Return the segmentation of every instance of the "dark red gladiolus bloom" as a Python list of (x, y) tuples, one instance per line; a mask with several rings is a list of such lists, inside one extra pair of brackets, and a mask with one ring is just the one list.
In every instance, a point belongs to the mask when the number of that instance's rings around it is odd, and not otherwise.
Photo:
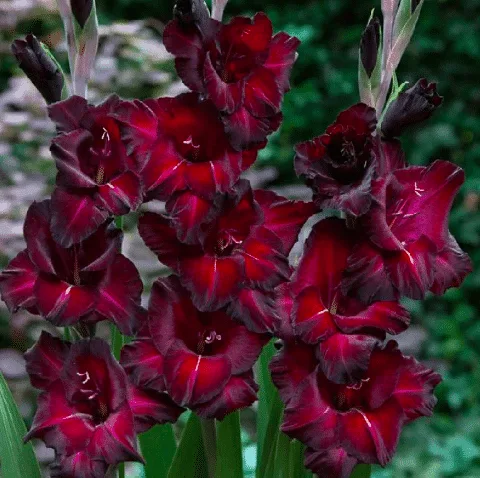
[(73, 243), (77, 243), (89, 236), (109, 217), (123, 215), (137, 208), (142, 200), (142, 186), (133, 164), (126, 154), (125, 147), (121, 140), (119, 127), (116, 121), (109, 116), (117, 107), (120, 100), (115, 96), (109, 97), (103, 104), (96, 106), (89, 105), (84, 98), (74, 96), (66, 100), (49, 106), (49, 114), (61, 134), (53, 140), (51, 148), (58, 171), (56, 182), (57, 187), (52, 195), (52, 217), (51, 228), (55, 240), (64, 247), (70, 247)]
[[(359, 381), (350, 385), (336, 384), (328, 380), (319, 367), (316, 372), (308, 374), (300, 384), (286, 405), (282, 430), (288, 435), (301, 441), (312, 450), (307, 450), (307, 461), (321, 477), (329, 471), (333, 477), (346, 477), (354, 459), (364, 463), (377, 463), (383, 466), (389, 462), (395, 450), (403, 425), (422, 416), (430, 416), (436, 400), (432, 392), (441, 379), (439, 375), (428, 369), (412, 358), (403, 356), (393, 340), (382, 349), (374, 349), (368, 369)], [(288, 384), (291, 376), (295, 375), (296, 361), (293, 357), (280, 359), (284, 367), (282, 380), (276, 379), (277, 385)]]
[(27, 248), (16, 256), (0, 275), (0, 292), (10, 311), (14, 312), (20, 308), (41, 315), (54, 324), (60, 326), (72, 325), (80, 321), (95, 323), (102, 320), (112, 320), (124, 334), (131, 335), (144, 317), (144, 310), (139, 306), (143, 285), (134, 264), (120, 253), (122, 238), (121, 231), (106, 223), (87, 239), (68, 248), (63, 248), (55, 242), (50, 230), (50, 224), (52, 213), (50, 200), (32, 204), (28, 211), (24, 226), (24, 232)]
[(371, 203), (370, 190), (376, 167), (374, 148), (374, 142), (372, 134), (376, 126), (376, 111), (361, 102), (340, 113), (334, 123), (328, 127), (324, 134), (310, 141), (296, 145), (295, 168), (297, 175), (305, 177), (314, 193), (314, 201), (319, 208), (332, 208), (341, 210), (356, 216), (363, 214), (367, 211)]
[(423, 77), (413, 86), (404, 92), (400, 93), (398, 97), (393, 101), (386, 112), (381, 125), (381, 130), (385, 137), (391, 138), (400, 136), (406, 128), (424, 121), (431, 117), (436, 109), (443, 103), (443, 97), (439, 96), (436, 89), (436, 83), (430, 83)]
[(104, 476), (105, 464), (113, 465), (123, 461), (142, 461), (136, 445), (136, 432), (143, 432), (155, 423), (175, 422), (182, 410), (164, 393), (141, 391), (128, 381), (126, 373), (114, 359), (107, 343), (97, 338), (72, 343), (63, 341), (43, 332), (37, 344), (25, 354), (27, 368), (32, 384), (42, 390), (38, 403), (38, 407), (31, 429), (24, 439), (38, 438), (43, 440), (47, 446), (55, 449), (57, 460), (54, 466), (54, 476), (85, 477), (99, 478)]
[(298, 39), (281, 32), (272, 37), (273, 31), (271, 22), (264, 13), (257, 13), (252, 19), (244, 17), (235, 17), (228, 24), (224, 25), (212, 19), (195, 24), (187, 24), (176, 19), (167, 24), (164, 34), (164, 43), (168, 51), (174, 55), (177, 72), (181, 79), (189, 88), (210, 98), (222, 115), (227, 129), (231, 135), (232, 142), (237, 149), (254, 142), (263, 142), (266, 136), (278, 128), (281, 120), (280, 106), (284, 95), (290, 88), (289, 80), (290, 72), (297, 55), (296, 51), (300, 43)]
[(296, 336), (308, 344), (319, 344), (317, 350), (323, 372), (329, 380), (338, 383), (351, 383), (357, 380), (367, 368), (372, 351), (380, 341), (385, 339), (386, 333), (395, 334), (408, 328), (409, 318), (407, 311), (396, 302), (375, 302), (368, 306), (353, 298), (344, 295), (340, 288), (343, 272), (347, 265), (354, 243), (352, 232), (348, 230), (343, 219), (330, 218), (321, 221), (315, 225), (306, 243), (302, 259), (292, 278), (291, 288), (293, 292), (292, 325)]
[(123, 125), (123, 137), (135, 159), (147, 192), (147, 199), (155, 198), (165, 200), (178, 191), (190, 190), (202, 198), (211, 199), (217, 193), (224, 193), (236, 183), (241, 173), (252, 165), (257, 155), (257, 147), (241, 152), (234, 150), (230, 143), (216, 109), (211, 101), (201, 99), (199, 95), (194, 93), (186, 93), (172, 98), (164, 98), (122, 103), (115, 116)]
[[(296, 240), (299, 230), (312, 212), (312, 203), (289, 201), (271, 192), (251, 190), (248, 181), (241, 180), (230, 193), (216, 198), (214, 218), (205, 224), (198, 244), (187, 245), (178, 241), (177, 231), (183, 239), (196, 225), (196, 215), (183, 214), (174, 207), (170, 210), (177, 232), (166, 217), (151, 213), (146, 214), (139, 220), (139, 232), (148, 247), (157, 254), (160, 260), (179, 274), (182, 284), (191, 292), (194, 304), (201, 310), (215, 310), (224, 306), (245, 289), (271, 290), (290, 275), (288, 255)], [(190, 194), (181, 204), (190, 204), (197, 200)], [(245, 301), (256, 300), (250, 296), (242, 295)], [(253, 327), (252, 323), (245, 322), (247, 326)], [(193, 213), (194, 207), (186, 209)], [(199, 216), (203, 209), (198, 208)], [(264, 326), (262, 332), (269, 328)]]
[(402, 295), (421, 300), (428, 289), (440, 295), (449, 287), (459, 286), (465, 277), (471, 270), (471, 263), (467, 255), (462, 252), (455, 240), (448, 230), (448, 216), (454, 197), (464, 180), (464, 174), (460, 167), (445, 161), (436, 161), (428, 167), (410, 167), (397, 170), (387, 177), (374, 182), (372, 192), (374, 198), (370, 212), (362, 221), (361, 227), (371, 239), (359, 243), (349, 260), (349, 265), (343, 289), (349, 289), (364, 301), (375, 299), (390, 299)]
[(143, 331), (138, 340), (126, 346), (122, 355), (122, 363), (136, 384), (146, 390), (167, 391), (176, 403), (190, 408), (202, 417), (222, 419), (230, 412), (251, 405), (256, 399), (257, 386), (253, 379), (252, 368), (267, 340), (264, 336), (249, 332), (246, 327), (234, 320), (223, 310), (212, 312), (200, 312), (194, 306), (187, 291), (183, 288), (175, 275), (156, 281), (152, 290), (149, 309), (149, 331)]

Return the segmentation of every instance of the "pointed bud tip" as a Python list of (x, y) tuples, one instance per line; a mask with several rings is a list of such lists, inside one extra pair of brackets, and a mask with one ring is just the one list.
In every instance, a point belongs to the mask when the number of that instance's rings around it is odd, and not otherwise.
[(378, 49), (380, 45), (380, 20), (376, 17), (372, 17), (362, 35), (360, 45), (360, 55), (363, 66), (369, 78), (370, 78), (377, 63)]
[(72, 12), (77, 22), (80, 26), (83, 29), (92, 11), (93, 4), (93, 0), (70, 0)]

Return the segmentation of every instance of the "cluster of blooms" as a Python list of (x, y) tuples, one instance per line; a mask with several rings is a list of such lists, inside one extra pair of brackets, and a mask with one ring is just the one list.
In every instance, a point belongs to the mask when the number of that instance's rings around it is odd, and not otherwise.
[[(164, 45), (174, 56), (178, 74), (191, 91), (172, 98), (124, 101), (113, 95), (97, 107), (77, 95), (59, 102), (58, 77), (50, 64), (47, 72), (54, 80), (41, 83), (58, 133), (50, 146), (58, 171), (53, 197), (30, 207), (23, 227), (27, 248), (12, 260), (0, 276), (0, 292), (11, 311), (23, 308), (59, 326), (74, 326), (84, 337), (73, 343), (43, 333), (36, 345), (25, 354), (32, 385), (42, 390), (33, 426), (26, 438), (40, 438), (57, 453), (51, 476), (102, 478), (109, 466), (128, 460), (141, 460), (135, 436), (156, 423), (174, 422), (186, 407), (205, 418), (223, 419), (228, 413), (254, 403), (258, 388), (251, 370), (266, 343), (274, 336), (284, 339), (282, 348), (271, 364), (272, 377), (285, 404), (283, 431), (307, 445), (306, 465), (322, 476), (347, 477), (357, 462), (386, 464), (394, 452), (402, 425), (431, 411), (435, 402), (432, 391), (441, 378), (412, 359), (403, 356), (394, 342), (384, 343), (386, 336), (407, 329), (409, 315), (398, 302), (402, 295), (420, 300), (428, 290), (438, 294), (461, 283), (470, 268), (469, 261), (447, 229), (448, 210), (464, 178), (460, 168), (440, 160), (427, 167), (407, 166), (397, 137), (407, 125), (426, 119), (441, 101), (434, 86), (423, 81), (400, 95), (387, 112), (380, 130), (375, 109), (360, 103), (343, 112), (322, 136), (296, 146), (295, 169), (313, 190), (313, 202), (290, 201), (270, 191), (255, 190), (241, 177), (282, 121), (280, 108), (300, 41), (284, 33), (273, 35), (271, 22), (265, 14), (234, 18), (225, 25), (201, 11), (187, 14), (179, 10), (164, 31)], [(145, 243), (174, 274), (154, 282), (147, 312), (139, 304), (143, 286), (134, 264), (121, 254), (122, 232), (114, 226), (113, 217), (124, 215), (153, 199), (166, 201), (166, 214), (144, 213), (137, 227)], [(288, 257), (302, 227), (312, 215), (325, 209), (344, 212), (344, 219), (329, 217), (314, 225), (297, 268), (293, 268)], [(120, 364), (113, 357), (106, 341), (93, 337), (96, 322), (111, 320), (122, 333), (136, 338), (122, 349)], [(32, 37), (15, 44), (16, 58), (35, 59), (37, 69), (47, 60)]]

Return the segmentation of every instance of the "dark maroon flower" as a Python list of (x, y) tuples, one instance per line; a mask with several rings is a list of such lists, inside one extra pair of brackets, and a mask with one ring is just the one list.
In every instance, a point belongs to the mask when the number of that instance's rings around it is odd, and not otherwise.
[(71, 0), (70, 2), (73, 14), (76, 21), (77, 21), (81, 28), (85, 28), (84, 27), (91, 13), (93, 4), (93, 0)]
[(145, 314), (139, 303), (143, 286), (137, 270), (132, 262), (120, 253), (122, 237), (121, 231), (106, 223), (87, 239), (68, 248), (61, 247), (54, 241), (49, 226), (52, 214), (50, 200), (39, 203), (34, 203), (28, 210), (23, 230), (28, 247), (13, 259), (0, 276), (0, 289), (2, 298), (12, 312), (22, 308), (41, 315), (54, 324), (60, 326), (72, 325), (81, 320), (92, 323), (104, 320), (112, 320), (124, 334), (132, 335)]
[[(156, 281), (152, 290), (149, 309), (149, 335), (145, 332), (139, 339), (125, 347), (122, 361), (127, 371), (138, 386), (146, 390), (167, 391), (176, 403), (190, 408), (202, 417), (222, 419), (227, 414), (237, 409), (248, 406), (256, 400), (257, 386), (253, 379), (252, 368), (267, 340), (264, 336), (250, 332), (245, 327), (234, 320), (223, 310), (212, 312), (200, 312), (193, 305), (188, 293), (181, 285), (176, 275)], [(157, 380), (158, 375), (163, 375), (164, 380)]]
[(358, 461), (357, 459), (351, 456), (342, 448), (334, 448), (323, 451), (317, 451), (310, 448), (307, 448), (305, 452), (305, 467), (311, 470), (319, 476), (331, 478), (350, 478), (352, 472)]
[[(311, 373), (297, 386), (297, 390), (286, 404), (282, 429), (286, 434), (303, 442), (313, 451), (307, 451), (307, 461), (312, 465), (316, 463), (316, 471), (321, 476), (329, 470), (337, 470), (337, 474), (327, 475), (338, 477), (348, 476), (341, 472), (344, 467), (349, 468), (353, 459), (366, 463), (377, 463), (383, 466), (390, 460), (395, 450), (403, 425), (422, 416), (430, 416), (436, 400), (432, 392), (441, 379), (439, 375), (421, 365), (415, 359), (403, 356), (394, 341), (387, 343), (386, 348), (374, 350), (368, 369), (358, 382), (350, 385), (339, 385), (328, 380), (319, 367), (315, 373)], [(289, 383), (289, 378), (296, 366), (296, 361), (290, 357), (287, 363), (284, 359), (283, 383)], [(319, 470), (325, 466), (324, 472)]]
[(96, 107), (89, 105), (86, 100), (77, 96), (73, 96), (67, 100), (49, 106), (49, 114), (61, 134), (53, 140), (51, 148), (58, 170), (56, 182), (57, 186), (52, 196), (52, 220), (51, 227), (55, 240), (65, 248), (84, 239), (94, 232), (107, 218), (126, 214), (139, 206), (142, 200), (142, 186), (133, 164), (126, 154), (125, 147), (121, 140), (119, 127), (116, 121), (109, 116), (117, 107), (120, 100), (115, 96), (111, 96), (102, 104)]
[(60, 101), (63, 87), (65, 81), (62, 73), (57, 65), (34, 35), (28, 34), (24, 40), (15, 40), (12, 45), (12, 51), (20, 67), (45, 99), (48, 104)]
[(315, 225), (306, 243), (303, 256), (297, 269), (292, 278), (293, 303), (291, 317), (294, 334), (307, 344), (319, 344), (317, 350), (323, 372), (331, 380), (337, 383), (350, 383), (356, 381), (367, 368), (372, 350), (388, 333), (395, 334), (408, 328), (409, 318), (407, 311), (396, 302), (375, 302), (368, 306), (353, 298), (344, 295), (341, 290), (342, 275), (347, 265), (354, 243), (352, 232), (348, 230), (343, 220), (332, 218), (321, 221)]
[(378, 51), (381, 39), (380, 29), (381, 30), (379, 18), (375, 17), (372, 17), (362, 35), (360, 45), (360, 57), (363, 67), (369, 79), (371, 77), (377, 63)]
[(448, 287), (458, 286), (471, 269), (471, 263), (467, 255), (461, 251), (455, 240), (448, 230), (448, 216), (454, 197), (464, 180), (464, 174), (460, 167), (445, 161), (436, 161), (428, 167), (410, 167), (397, 170), (387, 177), (374, 182), (372, 192), (374, 199), (369, 214), (362, 219), (361, 227), (371, 240), (360, 241), (349, 260), (349, 265), (343, 289), (349, 289), (363, 300), (388, 299), (403, 295), (416, 299), (422, 298), (428, 289), (442, 295)]
[(335, 122), (327, 128), (326, 133), (312, 140), (296, 145), (295, 168), (297, 175), (305, 177), (314, 192), (314, 201), (319, 208), (335, 208), (349, 213), (355, 216), (361, 215), (367, 211), (371, 203), (370, 190), (375, 171), (375, 162), (374, 143), (372, 134), (376, 126), (376, 111), (363, 103), (359, 103), (340, 113)]
[(97, 338), (71, 343), (62, 341), (43, 331), (37, 344), (25, 354), (27, 369), (33, 385), (42, 390), (38, 402), (38, 407), (31, 429), (24, 439), (41, 438), (48, 447), (54, 448), (57, 455), (57, 461), (54, 465), (54, 476), (103, 477), (104, 464), (114, 465), (123, 461), (142, 461), (136, 445), (136, 432), (143, 432), (155, 423), (174, 422), (183, 410), (172, 402), (166, 394), (141, 391), (130, 383), (123, 369), (114, 359), (106, 342)]
[(443, 97), (439, 96), (436, 89), (436, 83), (430, 83), (423, 77), (413, 86), (404, 92), (400, 93), (398, 97), (391, 103), (386, 112), (381, 124), (381, 130), (385, 137), (391, 138), (400, 136), (409, 126), (423, 122), (432, 116), (434, 112), (443, 102)]
[[(311, 203), (289, 201), (272, 193), (260, 191), (252, 192), (247, 181), (241, 180), (230, 193), (217, 197), (213, 206), (216, 211), (213, 218), (204, 228), (198, 244), (189, 245), (179, 242), (175, 230), (170, 224), (167, 217), (148, 213), (139, 219), (139, 232), (146, 244), (159, 257), (160, 261), (173, 268), (180, 276), (182, 283), (193, 295), (193, 303), (201, 310), (214, 310), (224, 306), (243, 289), (258, 289), (269, 292), (275, 286), (289, 277), (288, 255), (303, 224), (313, 211)], [(183, 226), (179, 230), (181, 238), (186, 234), (181, 229), (188, 230), (190, 224), (185, 216), (178, 215), (175, 210), (171, 210), (174, 224)], [(244, 297), (248, 301), (252, 297)]]
[(164, 43), (168, 51), (175, 55), (175, 62), (178, 75), (189, 88), (210, 98), (222, 115), (235, 147), (240, 148), (253, 142), (263, 142), (266, 136), (278, 128), (281, 120), (280, 106), (285, 92), (290, 89), (289, 80), (290, 72), (297, 55), (296, 50), (300, 43), (298, 39), (281, 32), (272, 37), (273, 30), (271, 22), (264, 13), (257, 13), (253, 19), (245, 17), (235, 17), (228, 24), (224, 25), (214, 20), (186, 24), (176, 19), (167, 24), (164, 34)]
[(155, 198), (165, 200), (178, 191), (190, 190), (202, 198), (211, 199), (217, 193), (224, 193), (236, 183), (241, 173), (251, 166), (256, 159), (257, 147), (240, 152), (233, 149), (226, 134), (218, 113), (212, 102), (208, 100), (204, 101), (196, 93), (185, 93), (173, 98), (162, 98), (155, 100), (124, 102), (118, 110), (115, 117), (124, 124), (123, 137), (134, 157), (144, 183), (148, 199)]

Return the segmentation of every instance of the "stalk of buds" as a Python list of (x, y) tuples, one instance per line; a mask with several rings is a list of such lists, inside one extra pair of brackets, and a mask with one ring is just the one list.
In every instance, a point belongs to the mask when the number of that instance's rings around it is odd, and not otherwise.
[[(409, 166), (399, 139), (407, 126), (427, 119), (441, 102), (434, 85), (422, 80), (404, 92), (393, 91), (383, 122), (379, 122), (392, 76), (423, 3), (384, 0), (384, 43), (380, 45), (380, 22), (372, 16), (362, 37), (359, 62), (361, 102), (341, 112), (321, 136), (295, 145), (295, 171), (313, 191), (313, 201), (292, 201), (266, 190), (254, 190), (242, 176), (282, 122), (281, 103), (290, 86), (290, 76), (300, 41), (283, 32), (276, 34), (266, 13), (221, 22), (225, 1), (214, 2), (212, 16), (202, 1), (181, 0), (175, 5), (174, 18), (165, 28), (164, 45), (175, 58), (177, 74), (191, 91), (174, 97), (124, 101), (113, 95), (94, 107), (84, 96), (97, 45), (95, 3), (61, 2), (74, 69), (74, 96), (59, 102), (60, 77), (32, 37), (13, 46), (27, 73), (40, 71), (47, 80), (35, 83), (50, 104), (49, 115), (59, 132), (50, 145), (58, 172), (52, 199), (31, 205), (24, 224), (26, 247), (0, 274), (0, 294), (12, 313), (23, 308), (55, 324), (94, 332), (96, 322), (107, 320), (134, 340), (123, 348), (117, 363), (105, 341), (88, 335), (70, 343), (45, 333), (25, 355), (32, 385), (42, 390), (33, 424), (26, 438), (39, 438), (56, 451), (51, 476), (100, 478), (122, 461), (143, 461), (136, 438), (154, 424), (174, 422), (186, 407), (204, 419), (219, 420), (257, 400), (258, 387), (252, 370), (265, 344), (274, 337), (282, 339), (270, 366), (272, 378), (284, 406), (282, 432), (306, 445), (305, 465), (320, 476), (347, 478), (358, 463), (386, 465), (393, 457), (403, 425), (432, 413), (436, 400), (432, 393), (441, 376), (400, 352), (396, 343), (385, 339), (407, 329), (411, 318), (399, 301), (403, 296), (421, 300), (428, 291), (438, 294), (461, 284), (472, 265), (448, 229), (448, 212), (465, 176), (461, 168), (440, 159), (425, 167)], [(122, 232), (113, 225), (115, 219), (154, 199), (166, 201), (166, 214), (144, 213), (137, 227), (144, 242), (173, 273), (154, 282), (147, 311), (139, 303), (143, 285), (135, 265), (121, 253)], [(332, 209), (345, 218), (327, 217), (313, 225), (298, 264), (289, 263), (289, 255), (305, 222), (315, 213)], [(210, 452), (209, 468), (213, 478), (214, 459)]]

